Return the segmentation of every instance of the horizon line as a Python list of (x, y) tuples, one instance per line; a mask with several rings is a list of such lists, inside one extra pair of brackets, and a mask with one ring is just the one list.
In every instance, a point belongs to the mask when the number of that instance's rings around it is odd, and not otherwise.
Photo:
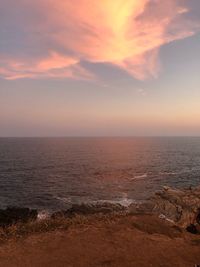
[(10, 138), (18, 138), (20, 139), (25, 138), (29, 139), (27, 138), (161, 138), (159, 137), (166, 138), (172, 138), (176, 137), (179, 138), (186, 137), (190, 138), (195, 137), (200, 138), (200, 135), (83, 135), (65, 136), (58, 136), (54, 135), (56, 136), (0, 136), (1, 139)]

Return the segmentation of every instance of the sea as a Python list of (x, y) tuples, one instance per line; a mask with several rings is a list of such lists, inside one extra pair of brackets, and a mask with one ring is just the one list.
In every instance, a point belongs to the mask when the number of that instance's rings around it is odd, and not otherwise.
[(143, 201), (151, 197), (157, 190), (161, 190), (163, 186), (169, 186), (177, 188), (185, 188), (196, 186), (200, 184), (200, 137), (112, 137), (70, 137), (66, 138), (0, 138), (0, 208), (5, 208), (9, 206), (13, 206), (35, 208), (41, 211), (45, 210), (49, 212), (66, 209), (73, 204), (105, 202), (118, 203), (127, 206), (132, 202)]

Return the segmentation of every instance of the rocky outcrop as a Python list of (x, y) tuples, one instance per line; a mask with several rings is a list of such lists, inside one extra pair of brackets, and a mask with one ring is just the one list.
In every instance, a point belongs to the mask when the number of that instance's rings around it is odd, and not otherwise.
[(38, 212), (36, 211), (38, 210), (34, 210), (27, 208), (9, 207), (3, 210), (0, 210), (0, 225), (1, 227), (5, 227), (10, 225), (15, 224), (19, 222), (28, 222), (29, 220), (33, 220), (37, 219)]
[(198, 218), (200, 206), (200, 187), (193, 189), (177, 190), (179, 189), (172, 189), (168, 187), (164, 187), (162, 191), (161, 192), (157, 192), (152, 200), (155, 205), (153, 210), (157, 212), (162, 212), (165, 216), (179, 224), (180, 226), (185, 227), (186, 227), (191, 224), (195, 224), (198, 223)]
[(129, 208), (130, 212), (136, 212), (145, 213), (149, 212), (158, 214), (170, 221), (174, 222), (176, 224), (181, 227), (189, 229), (196, 229), (196, 232), (200, 232), (200, 187), (192, 189), (178, 190), (180, 189), (173, 189), (169, 187), (163, 187), (163, 190), (156, 192), (154, 196), (147, 202), (138, 205), (132, 204)]

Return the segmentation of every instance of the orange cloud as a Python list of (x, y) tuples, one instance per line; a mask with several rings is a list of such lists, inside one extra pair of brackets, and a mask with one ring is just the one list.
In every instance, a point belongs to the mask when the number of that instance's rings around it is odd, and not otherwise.
[[(193, 35), (199, 29), (200, 23), (190, 21), (185, 17), (185, 13), (189, 12), (189, 7), (181, 5), (179, 0), (170, 0), (166, 1), (160, 0), (104, 0), (100, 1), (88, 0), (79, 0), (75, 1), (67, 0), (36, 0), (34, 4), (30, 4), (30, 9), (38, 10), (43, 16), (43, 21), (39, 19), (28, 25), (29, 34), (37, 32), (45, 44), (53, 44), (53, 53), (51, 47), (47, 47), (50, 56), (32, 63), (32, 60), (25, 60), (14, 64), (6, 63), (7, 68), (0, 69), (0, 75), (8, 79), (14, 79), (22, 77), (38, 77), (42, 76), (51, 77), (83, 77), (89, 79), (94, 76), (85, 70), (80, 66), (81, 61), (87, 61), (97, 63), (110, 63), (124, 70), (134, 77), (141, 80), (151, 77), (156, 77), (159, 71), (159, 66), (158, 61), (160, 47), (167, 43)], [(22, 6), (25, 1), (21, 0)], [(11, 74), (5, 75), (6, 72)]]

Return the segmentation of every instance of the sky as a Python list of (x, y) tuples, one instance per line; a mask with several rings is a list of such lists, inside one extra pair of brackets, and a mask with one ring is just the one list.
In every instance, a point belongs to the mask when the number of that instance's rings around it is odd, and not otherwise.
[(74, 0), (0, 0), (0, 137), (49, 136), (200, 136), (200, 0)]

